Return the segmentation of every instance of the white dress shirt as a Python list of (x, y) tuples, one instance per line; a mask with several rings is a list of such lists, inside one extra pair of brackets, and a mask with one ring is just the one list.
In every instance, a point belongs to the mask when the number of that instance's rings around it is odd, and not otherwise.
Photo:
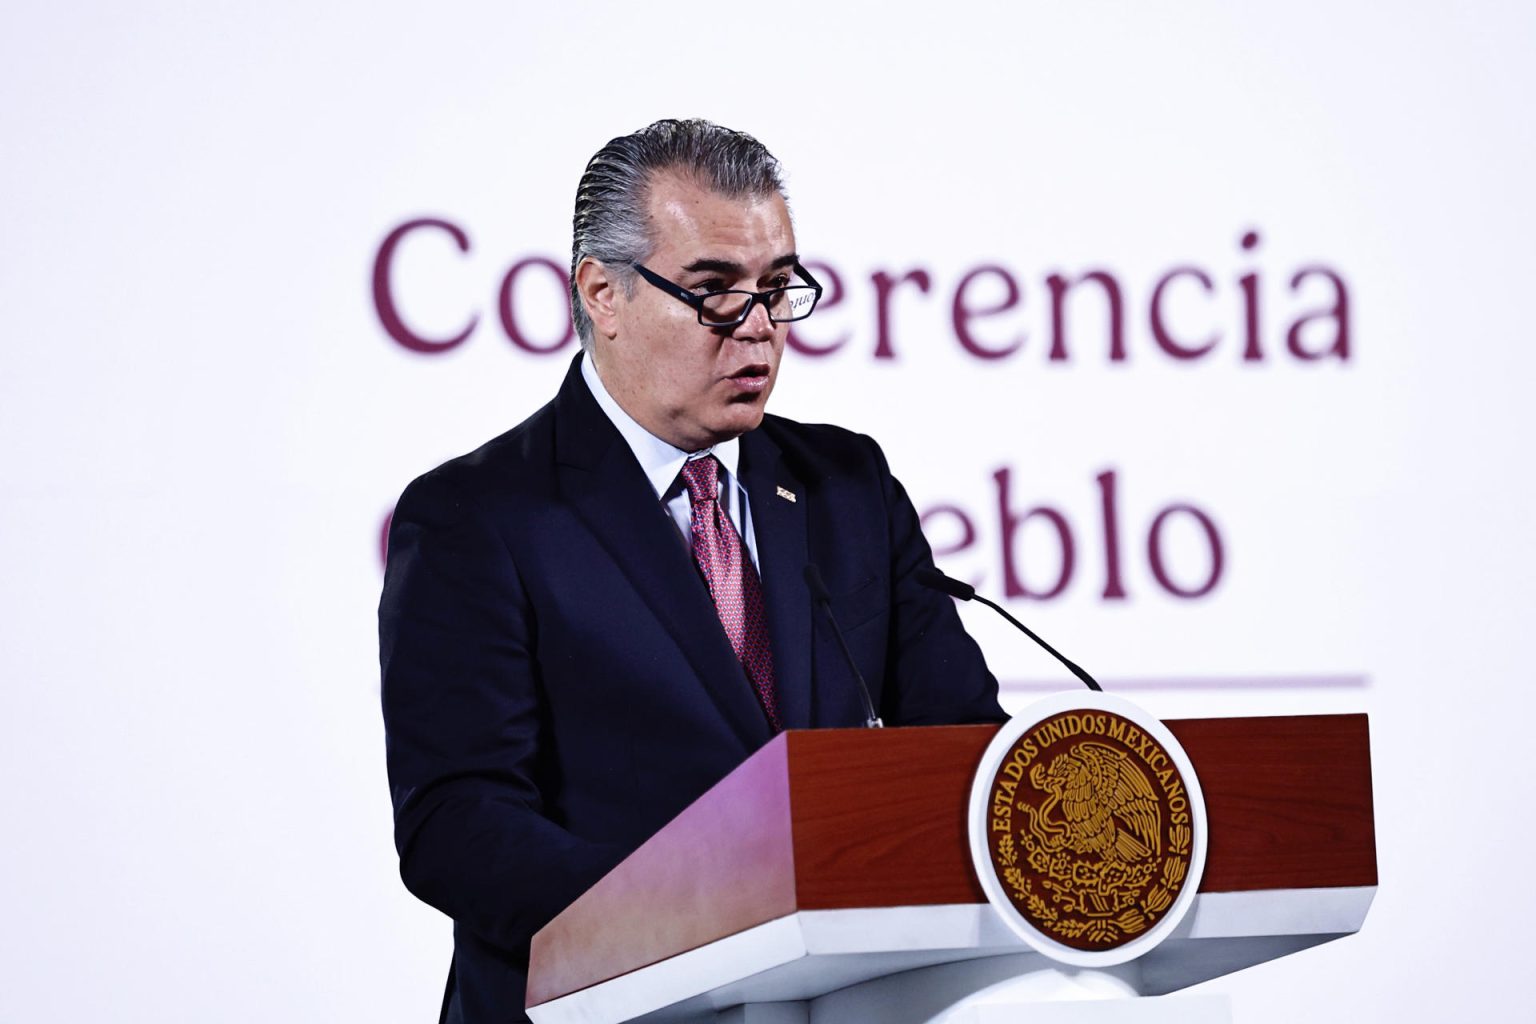
[(745, 544), (754, 567), (758, 566), (758, 554), (747, 494), (738, 474), (740, 451), (739, 439), (734, 438), (698, 452), (686, 452), (653, 435), (626, 413), (607, 391), (589, 355), (583, 353), (581, 365), (582, 376), (597, 403), (625, 440), (639, 463), (664, 509), (676, 526), (684, 543), (692, 551), (692, 503), (680, 475), (685, 461), (714, 455), (721, 465), (719, 500)]

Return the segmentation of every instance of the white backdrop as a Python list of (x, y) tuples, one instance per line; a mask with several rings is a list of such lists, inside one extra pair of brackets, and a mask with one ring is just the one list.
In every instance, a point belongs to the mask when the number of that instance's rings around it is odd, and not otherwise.
[[(432, 1021), (451, 947), (448, 922), (407, 895), (395, 875), (377, 698), (378, 529), (409, 478), (513, 425), (552, 395), (572, 350), (537, 356), (511, 342), (496, 309), (502, 276), (521, 259), (567, 260), (570, 200), (584, 160), (607, 139), (663, 116), (704, 116), (756, 133), (785, 162), (802, 253), (838, 272), (845, 297), (805, 325), (805, 342), (837, 351), (786, 358), (775, 411), (870, 431), (923, 509), (959, 508), (974, 538), (943, 565), (1004, 595), (1006, 535), (1023, 587), (1050, 589), (1062, 551), (1045, 513), (1008, 534), (996, 474), (1006, 470), (1010, 516), (1048, 505), (1072, 531), (1074, 570), (1059, 596), (1010, 606), (1114, 689), (1166, 717), (1362, 710), (1371, 713), (1381, 891), (1362, 934), (1206, 986), (1230, 995), (1237, 1021), (1435, 1020), (1512, 1015), (1532, 898), (1524, 886), (1531, 577), (1528, 376), (1536, 369), (1527, 292), (1536, 267), (1530, 7), (1294, 3), (1256, 12), (1221, 4), (780, 5), (768, 12), (651, 5), (466, 3), (10, 4), (0, 22), (0, 694), (0, 1021)], [(374, 304), (373, 261), (387, 233), (414, 218), (441, 218), (465, 232), (468, 252), (433, 228), (407, 234), (388, 278), (402, 317), (421, 335), (445, 336), (480, 317), (464, 343), (430, 356), (391, 341)], [(1066, 676), (1023, 641), (964, 609), (1016, 708)], [(966, 351), (953, 320), (956, 287), (984, 264), (1006, 269), (1018, 303), (963, 324), (990, 359)], [(1124, 358), (1113, 360), (1102, 289), (1075, 285), (1062, 306), (1065, 358), (1052, 360), (1052, 278), (1097, 270), (1121, 288)], [(515, 279), (516, 327), (540, 345), (561, 335), (554, 276), (535, 266)], [(1166, 291), (1165, 322), (1185, 347), (1219, 334), (1207, 356), (1176, 360), (1153, 337), (1152, 288), (1187, 266)], [(1171, 512), (1159, 534), (1164, 586), (1146, 550), (1153, 519), (1172, 505), (1200, 509), (1220, 536), (1221, 573), (1206, 595), (1212, 552), (1193, 513)], [(971, 311), (1006, 304), (1002, 277), (984, 271), (961, 297)], [(1113, 472), (1118, 596), (1109, 581), (1101, 475)], [(887, 359), (880, 352), (877, 276), (917, 271), (888, 294)], [(1344, 294), (1348, 316), (1313, 320), (1292, 355), (1286, 330)], [(935, 514), (933, 541), (949, 548), (967, 532), (954, 512)], [(1245, 359), (1250, 274), (1261, 358)]]

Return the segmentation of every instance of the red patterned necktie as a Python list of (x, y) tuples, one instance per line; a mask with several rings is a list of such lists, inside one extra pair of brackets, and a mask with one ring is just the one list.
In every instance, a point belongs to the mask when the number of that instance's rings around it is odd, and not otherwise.
[(772, 653), (769, 641), (760, 580), (740, 537), (719, 501), (719, 463), (713, 455), (687, 461), (681, 471), (692, 503), (692, 546), (694, 559), (710, 591), (720, 622), (775, 732), (782, 730), (776, 702)]

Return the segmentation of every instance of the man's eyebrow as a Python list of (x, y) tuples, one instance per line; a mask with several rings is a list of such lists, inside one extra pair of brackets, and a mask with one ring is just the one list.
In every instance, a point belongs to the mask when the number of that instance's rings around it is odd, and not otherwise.
[[(733, 261), (709, 258), (700, 258), (686, 265), (682, 269), (685, 273), (700, 272), (711, 272), (740, 277), (746, 275), (746, 268), (740, 264)], [(769, 267), (774, 270), (782, 269), (798, 263), (798, 256), (795, 252), (778, 256)]]

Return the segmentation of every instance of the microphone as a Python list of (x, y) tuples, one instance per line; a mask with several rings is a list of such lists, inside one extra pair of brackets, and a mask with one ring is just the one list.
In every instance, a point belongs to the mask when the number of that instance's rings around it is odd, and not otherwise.
[(1064, 665), (1091, 690), (1102, 692), (1102, 688), (1096, 680), (1084, 670), (1060, 653), (1002, 607), (990, 600), (977, 594), (973, 586), (952, 578), (935, 569), (924, 567), (916, 570), (913, 577), (922, 585), (963, 601), (975, 600), (993, 609)]
[(883, 726), (881, 719), (876, 715), (868, 687), (858, 668), (832, 612), (829, 593), (818, 568), (813, 562), (804, 566), (803, 576), (814, 603), (822, 608), (844, 657), (857, 683), (866, 713), (865, 727), (878, 728)]

